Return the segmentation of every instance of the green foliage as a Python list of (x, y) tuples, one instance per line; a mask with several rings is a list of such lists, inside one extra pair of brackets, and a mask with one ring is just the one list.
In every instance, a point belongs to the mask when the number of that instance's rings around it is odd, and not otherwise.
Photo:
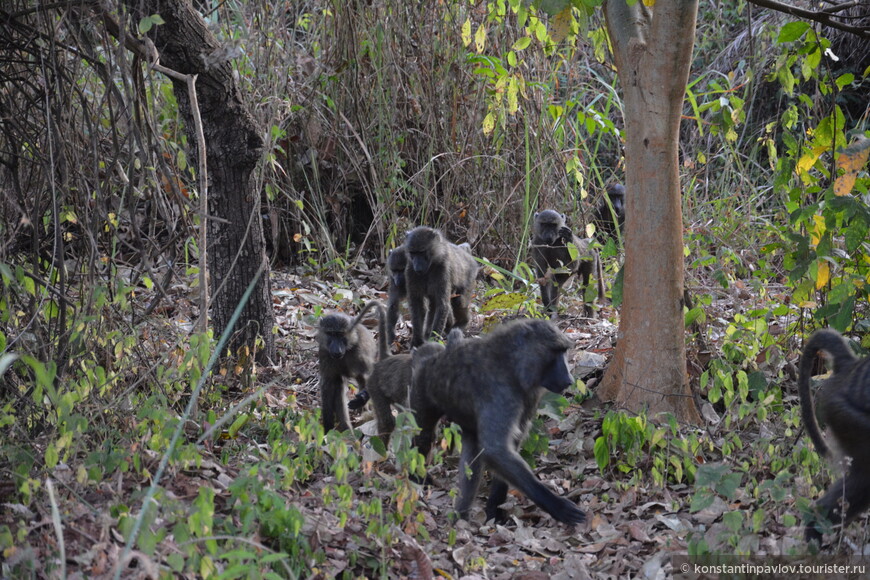
[(602, 423), (602, 435), (596, 439), (593, 452), (599, 468), (602, 472), (612, 465), (621, 473), (633, 473), (632, 480), (638, 482), (643, 476), (643, 472), (648, 471), (656, 485), (663, 485), (670, 481), (676, 482), (691, 481), (695, 478), (695, 456), (706, 440), (694, 434), (678, 437), (678, 426), (672, 416), (668, 420), (668, 428), (656, 426), (643, 415), (630, 416), (622, 412), (608, 411)]

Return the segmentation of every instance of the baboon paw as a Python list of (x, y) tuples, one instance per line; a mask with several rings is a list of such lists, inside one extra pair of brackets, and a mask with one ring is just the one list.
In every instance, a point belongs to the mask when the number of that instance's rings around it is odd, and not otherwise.
[(348, 404), (348, 408), (351, 410), (358, 410), (364, 407), (370, 398), (369, 393), (365, 390), (358, 392), (355, 398), (351, 400)]
[(558, 521), (570, 525), (576, 525), (584, 523), (586, 520), (586, 516), (583, 511), (572, 504), (569, 503), (557, 513), (552, 514)]
[(493, 521), (498, 525), (502, 525), (508, 523), (510, 519), (508, 512), (501, 508), (496, 508), (493, 510), (486, 510), (486, 522)]

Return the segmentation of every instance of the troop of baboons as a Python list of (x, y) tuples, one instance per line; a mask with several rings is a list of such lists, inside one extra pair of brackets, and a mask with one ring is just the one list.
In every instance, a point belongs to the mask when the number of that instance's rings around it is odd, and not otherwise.
[[(387, 442), (395, 426), (392, 405), (411, 409), (421, 430), (414, 443), (422, 454), (428, 455), (439, 420), (444, 416), (461, 426), (463, 439), (457, 510), (460, 517), (467, 517), (484, 468), (495, 474), (485, 512), (488, 519), (504, 520), (500, 507), (511, 484), (559, 521), (571, 524), (584, 522), (585, 514), (573, 503), (554, 494), (537, 479), (517, 452), (544, 391), (562, 392), (573, 383), (565, 356), (572, 343), (551, 321), (533, 318), (504, 324), (479, 339), (465, 340), (462, 330), (469, 321), (469, 311), (479, 266), (468, 244), (453, 244), (437, 229), (421, 225), (408, 232), (402, 244), (390, 252), (387, 259), (388, 295), (386, 308), (376, 301), (369, 302), (355, 319), (335, 312), (321, 318), (318, 336), (323, 429), (351, 428), (345, 401), (345, 379), (355, 380), (359, 393), (348, 406), (356, 410), (372, 400), (378, 433)], [(599, 300), (605, 299), (599, 259), (590, 239), (580, 239), (571, 232), (563, 215), (550, 209), (535, 214), (530, 252), (539, 279), (544, 310), (556, 314), (560, 291), (573, 273), (582, 279), (583, 293), (595, 271)], [(411, 353), (391, 355), (401, 304), (407, 301), (412, 327)], [(379, 316), (378, 344), (360, 321), (373, 308)], [(447, 336), (447, 346), (431, 340)]]
[[(349, 405), (359, 409), (371, 398), (379, 435), (387, 442), (395, 426), (392, 405), (412, 410), (420, 432), (413, 443), (425, 457), (432, 447), (438, 423), (443, 417), (460, 426), (463, 438), (455, 509), (460, 518), (467, 518), (485, 468), (491, 472), (490, 492), (484, 511), (487, 520), (506, 521), (502, 506), (512, 485), (558, 521), (571, 525), (585, 522), (585, 513), (568, 499), (558, 496), (539, 481), (518, 453), (544, 391), (560, 393), (574, 383), (564, 356), (573, 344), (549, 319), (523, 319), (504, 323), (477, 339), (464, 338), (478, 265), (467, 244), (454, 245), (437, 229), (421, 226), (409, 231), (403, 244), (390, 252), (387, 262), (389, 284), (387, 309), (375, 300), (366, 304), (356, 319), (337, 312), (321, 317), (318, 336), (323, 429), (351, 429), (345, 396), (345, 379), (354, 380), (361, 393)], [(845, 475), (832, 484), (805, 519), (805, 540), (818, 544), (833, 525), (848, 525), (870, 506), (870, 439), (870, 358), (857, 359), (839, 334), (829, 330), (816, 332), (807, 343), (800, 364), (798, 387), (804, 425), (820, 456), (832, 454), (820, 431), (818, 420), (827, 425), (841, 454), (847, 457)], [(586, 313), (585, 291), (594, 272), (600, 301), (605, 298), (599, 257), (592, 240), (578, 238), (567, 225), (565, 215), (546, 208), (535, 215), (529, 256), (539, 280), (543, 310), (554, 315), (558, 309), (560, 293), (572, 273), (580, 279)], [(593, 217), (600, 240), (623, 237), (625, 213), (625, 189), (614, 183), (597, 206)], [(401, 303), (407, 300), (412, 326), (411, 353), (391, 355)], [(809, 382), (816, 357), (821, 351), (830, 355), (834, 374), (820, 386), (814, 405)], [(360, 322), (371, 309), (378, 313), (379, 343)], [(446, 336), (446, 345), (436, 341)]]

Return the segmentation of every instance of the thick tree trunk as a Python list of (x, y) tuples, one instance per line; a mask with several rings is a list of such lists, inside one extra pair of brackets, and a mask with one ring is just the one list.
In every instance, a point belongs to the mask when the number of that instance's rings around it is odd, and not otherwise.
[(597, 394), (603, 399), (616, 401), (635, 411), (645, 408), (651, 413), (672, 412), (679, 420), (695, 422), (700, 420), (687, 379), (683, 305), (684, 267), (678, 153), (679, 124), (691, 60), (698, 0), (658, 0), (652, 12), (639, 2), (630, 7), (624, 0), (608, 0), (605, 5), (606, 20), (624, 93), (626, 137), (626, 224), (626, 257), (624, 271), (623, 304), (616, 351)]
[[(128, 0), (126, 4), (133, 15), (133, 27), (144, 16), (159, 14), (166, 23), (152, 28), (149, 34), (157, 49), (161, 65), (183, 74), (197, 74), (196, 87), (206, 146), (209, 186), (207, 229), (208, 239), (208, 262), (212, 325), (216, 336), (223, 332), (250, 282), (261, 268), (263, 273), (234, 330), (235, 338), (229, 345), (233, 353), (241, 346), (253, 347), (257, 336), (262, 337), (265, 346), (259, 353), (261, 359), (274, 358), (275, 350), (272, 328), (274, 323), (268, 267), (260, 215), (260, 195), (255, 189), (253, 172), (262, 152), (263, 140), (238, 88), (229, 61), (220, 57), (220, 45), (188, 0)], [(187, 84), (173, 79), (175, 93), (191, 146), (197, 143)]]

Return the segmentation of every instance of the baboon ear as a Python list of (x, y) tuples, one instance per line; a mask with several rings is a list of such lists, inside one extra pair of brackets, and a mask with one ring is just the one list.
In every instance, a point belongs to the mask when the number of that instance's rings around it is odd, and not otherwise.
[(537, 218), (539, 216), (540, 212), (535, 212), (534, 217), (535, 218)]
[(559, 214), (563, 221), (566, 221), (566, 215), (564, 214)]

